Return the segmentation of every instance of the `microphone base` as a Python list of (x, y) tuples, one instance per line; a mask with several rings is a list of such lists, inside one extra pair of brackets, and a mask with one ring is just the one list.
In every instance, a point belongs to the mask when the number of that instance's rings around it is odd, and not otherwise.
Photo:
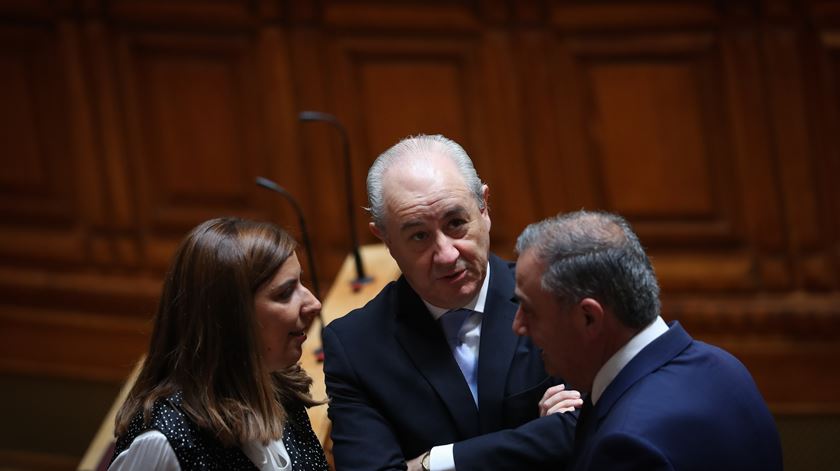
[(357, 292), (361, 290), (363, 286), (371, 283), (375, 280), (371, 277), (366, 276), (364, 277), (360, 277), (355, 279), (350, 282), (351, 288), (353, 292)]

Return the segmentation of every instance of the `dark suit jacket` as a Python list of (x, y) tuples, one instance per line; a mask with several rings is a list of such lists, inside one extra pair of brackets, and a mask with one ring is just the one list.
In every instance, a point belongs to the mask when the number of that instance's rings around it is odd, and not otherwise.
[(497, 469), (562, 469), (570, 454), (575, 414), (555, 414), (538, 420), (538, 402), (545, 390), (558, 381), (546, 374), (539, 351), (529, 339), (516, 336), (510, 329), (517, 306), (512, 300), (514, 285), (513, 266), (492, 255), (489, 288), (482, 322), (478, 367), (478, 410), (439, 325), (403, 277), (391, 283), (364, 307), (334, 321), (324, 330), (325, 372), (332, 428), (333, 452), (338, 470), (363, 470), (404, 469), (405, 462), (438, 445), (454, 443), (454, 458), (457, 471)]
[(576, 445), (574, 470), (692, 470), (773, 471), (782, 469), (780, 440), (773, 418), (748, 371), (736, 358), (721, 349), (692, 339), (678, 323), (674, 321), (667, 332), (646, 347), (619, 373), (581, 424), (581, 443)]

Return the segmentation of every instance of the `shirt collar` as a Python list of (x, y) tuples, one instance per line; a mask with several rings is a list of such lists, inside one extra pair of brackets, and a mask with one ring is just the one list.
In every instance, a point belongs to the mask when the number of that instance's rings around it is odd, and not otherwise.
[(659, 315), (653, 322), (633, 337), (610, 358), (601, 368), (596, 375), (594, 380), (591, 395), (591, 399), (594, 406), (604, 391), (620, 372), (640, 351), (657, 338), (668, 330), (668, 326)]
[[(489, 287), (490, 271), (490, 265), (488, 260), (486, 272), (481, 289), (472, 300), (461, 308), (483, 313), (485, 309), (486, 300)], [(443, 314), (452, 310), (435, 306), (421, 298), (423, 302), (435, 320), (437, 321)]]

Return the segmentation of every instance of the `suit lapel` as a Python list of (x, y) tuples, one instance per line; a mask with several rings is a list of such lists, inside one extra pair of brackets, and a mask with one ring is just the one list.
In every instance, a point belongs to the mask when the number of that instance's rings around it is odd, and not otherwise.
[(399, 278), (399, 302), (403, 307), (398, 309), (396, 319), (396, 338), (405, 350), (418, 370), (436, 391), (451, 414), (456, 428), (465, 439), (479, 434), (479, 421), (476, 407), (468, 386), (451, 352), (440, 327), (434, 320), (421, 300), (404, 279)]
[(478, 392), (480, 423), (482, 431), (497, 430), (501, 428), (503, 417), (503, 402), (508, 371), (519, 339), (512, 331), (512, 323), (518, 305), (511, 301), (514, 291), (514, 280), (511, 270), (505, 262), (491, 254), (490, 281), (481, 328), (478, 367)]
[(595, 424), (600, 422), (622, 395), (638, 381), (670, 361), (688, 347), (692, 339), (676, 320), (669, 326), (669, 330), (642, 349), (619, 373), (606, 389), (594, 408), (594, 415), (596, 420), (591, 420), (589, 426), (598, 428)]

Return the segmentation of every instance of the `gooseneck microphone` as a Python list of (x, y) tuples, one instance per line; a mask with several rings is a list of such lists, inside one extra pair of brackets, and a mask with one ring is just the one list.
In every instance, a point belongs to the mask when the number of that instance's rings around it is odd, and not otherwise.
[[(262, 187), (278, 193), (291, 203), (298, 217), (302, 240), (307, 255), (308, 263), (314, 294), (320, 301), (321, 299), (318, 278), (312, 251), (312, 245), (310, 241), (307, 227), (302, 209), (296, 199), (284, 188), (272, 180), (260, 176), (256, 178), (256, 184)], [(319, 320), (324, 324), (319, 312)]]
[(359, 243), (356, 231), (355, 208), (353, 195), (354, 195), (352, 180), (352, 168), (350, 154), (349, 139), (345, 128), (335, 116), (326, 113), (314, 111), (304, 111), (299, 113), (298, 117), (301, 122), (323, 122), (331, 125), (338, 130), (341, 136), (343, 148), (343, 155), (345, 166), (345, 184), (347, 207), (347, 213), (352, 244), (352, 251), (354, 258), (357, 278), (350, 283), (356, 292), (363, 285), (371, 282), (372, 278), (366, 276), (360, 252)]

